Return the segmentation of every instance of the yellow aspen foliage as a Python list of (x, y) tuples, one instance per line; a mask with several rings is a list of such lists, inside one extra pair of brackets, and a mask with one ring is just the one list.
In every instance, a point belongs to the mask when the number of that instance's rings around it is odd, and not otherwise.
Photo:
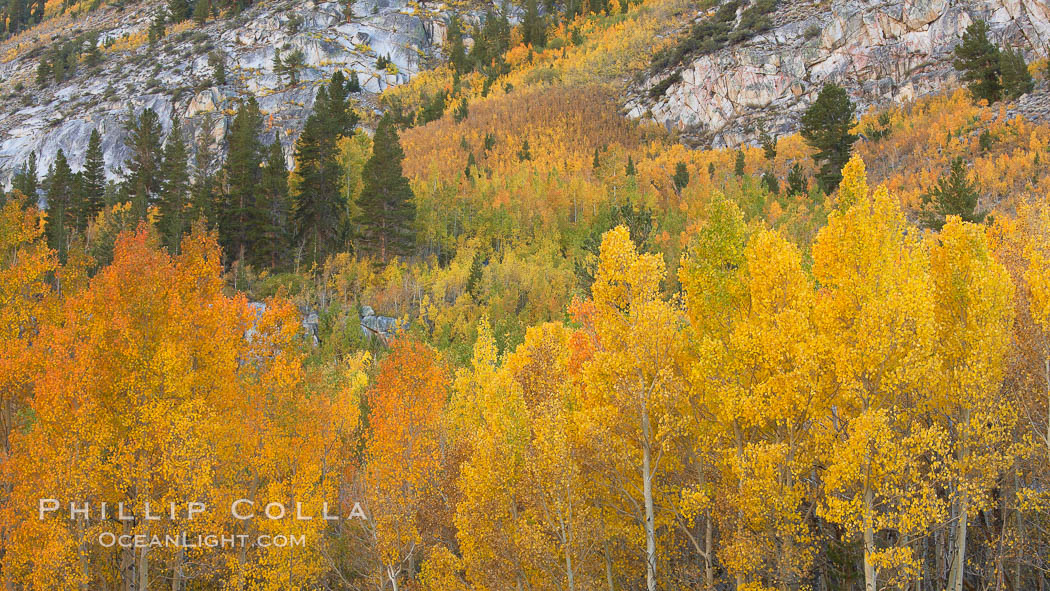
[(0, 461), (5, 459), (10, 450), (9, 437), (16, 428), (19, 414), (31, 397), (30, 371), (36, 356), (31, 354), (46, 309), (52, 307), (51, 297), (52, 291), (47, 276), (57, 268), (57, 259), (52, 251), (47, 247), (36, 209), (24, 207), (26, 198), (15, 192), (0, 209)]
[[(601, 243), (598, 267), (592, 293), (594, 310), (592, 318), (596, 349), (584, 367), (585, 386), (581, 401), (586, 440), (609, 456), (607, 465), (600, 467), (600, 476), (619, 497), (617, 502), (640, 523), (645, 542), (642, 570), (646, 588), (653, 591), (658, 587), (658, 564), (662, 556), (657, 549), (657, 529), (664, 525), (657, 522), (655, 498), (661, 493), (660, 474), (674, 459), (665, 456), (667, 439), (680, 427), (672, 406), (685, 387), (676, 360), (680, 357), (679, 314), (659, 292), (665, 271), (664, 262), (658, 255), (638, 253), (626, 227), (618, 226), (605, 234)], [(641, 478), (625, 479), (628, 473)], [(669, 516), (660, 515), (661, 522)]]
[(366, 477), (370, 517), (375, 543), (375, 552), (380, 568), (374, 579), (379, 588), (389, 584), (396, 590), (409, 575), (409, 567), (422, 553), (424, 542), (422, 535), (423, 507), (440, 482), (439, 428), (447, 394), (447, 380), (444, 369), (433, 350), (421, 343), (400, 339), (394, 343), (391, 353), (380, 362), (377, 376), (369, 394), (370, 419), (365, 452), (367, 458)]
[(826, 366), (832, 372), (822, 394), (835, 410), (826, 418), (827, 494), (821, 510), (824, 517), (863, 539), (865, 589), (876, 590), (879, 572), (900, 568), (906, 578), (912, 576), (913, 558), (906, 548), (877, 548), (876, 532), (889, 524), (907, 525), (906, 531), (913, 535), (932, 525), (934, 516), (918, 502), (934, 496), (933, 474), (917, 474), (920, 456), (940, 448), (942, 434), (908, 418), (908, 413), (925, 407), (929, 376), (935, 374), (930, 352), (936, 335), (929, 265), (920, 243), (906, 223), (903, 214), (883, 186), (845, 210), (833, 212), (812, 246), (814, 276), (821, 286), (816, 305), (817, 328)]
[(836, 201), (836, 207), (842, 211), (846, 211), (854, 204), (866, 200), (869, 191), (864, 161), (860, 156), (855, 154), (851, 158), (842, 171), (842, 180), (840, 184)]
[[(309, 581), (318, 575), (319, 559), (312, 551), (247, 546), (223, 550), (163, 544), (129, 548), (98, 543), (103, 535), (153, 536), (222, 534), (318, 536), (322, 522), (238, 520), (227, 513), (232, 499), (247, 499), (258, 513), (268, 502), (296, 499), (306, 513), (320, 514), (322, 501), (334, 502), (334, 484), (321, 467), (316, 427), (328, 418), (315, 415), (305, 403), (297, 342), (299, 326), (293, 306), (273, 300), (265, 312), (256, 313), (244, 298), (223, 296), (219, 249), (213, 238), (195, 232), (184, 240), (183, 253), (173, 259), (156, 247), (145, 229), (117, 239), (113, 263), (102, 270), (85, 289), (64, 300), (60, 315), (41, 329), (48, 346), (32, 378), (37, 387), (30, 405), (36, 420), (11, 440), (14, 453), (4, 472), (13, 488), (2, 515), (6, 530), (4, 578), (23, 582), (28, 589), (100, 588), (114, 576), (121, 584), (145, 588), (167, 575), (184, 582), (191, 569), (205, 569), (229, 581), (252, 580), (258, 589), (288, 588), (288, 580)], [(36, 515), (40, 498), (58, 499), (62, 509), (42, 520)], [(191, 520), (187, 508), (190, 502), (201, 502), (209, 509)], [(83, 518), (70, 518), (70, 505), (91, 511)], [(117, 520), (118, 500), (126, 518)], [(108, 517), (101, 516), (102, 503), (108, 503)], [(169, 520), (168, 507), (179, 508)], [(150, 518), (163, 511), (165, 520)]]
[(991, 257), (984, 229), (950, 215), (948, 221), (930, 248), (931, 270), (936, 303), (937, 349), (941, 380), (930, 385), (943, 396), (934, 402), (950, 419), (946, 426), (952, 449), (948, 464), (948, 480), (952, 486), (954, 541), (951, 554), (953, 567), (948, 580), (948, 589), (962, 590), (966, 560), (967, 525), (974, 515), (990, 507), (992, 490), (998, 485), (1000, 476), (1010, 467), (1015, 455), (1012, 442), (1018, 411), (1011, 401), (1002, 395), (1001, 387), (1013, 316), (1013, 286), (1006, 269)]

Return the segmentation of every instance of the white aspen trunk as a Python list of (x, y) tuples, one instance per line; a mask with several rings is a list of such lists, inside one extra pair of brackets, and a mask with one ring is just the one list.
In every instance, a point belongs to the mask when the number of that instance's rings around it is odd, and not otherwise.
[(643, 495), (645, 516), (646, 556), (646, 579), (647, 591), (657, 591), (656, 572), (655, 573), (656, 561), (655, 529), (652, 484), (652, 472), (651, 465), (652, 461), (650, 443), (650, 424), (648, 410), (643, 403), (642, 417), (643, 439)]
[(864, 561), (865, 591), (877, 591), (877, 578), (876, 570), (872, 562), (871, 558), (875, 551), (874, 536), (873, 511), (873, 492), (868, 484), (866, 484), (864, 494)]

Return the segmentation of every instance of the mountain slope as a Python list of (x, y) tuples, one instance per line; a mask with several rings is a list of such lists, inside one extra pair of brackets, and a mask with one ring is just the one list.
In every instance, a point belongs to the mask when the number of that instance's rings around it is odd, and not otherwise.
[[(0, 106), (0, 184), (35, 150), (43, 173), (61, 148), (75, 170), (81, 165), (91, 130), (98, 127), (103, 137), (106, 165), (114, 177), (125, 157), (123, 121), (128, 109), (152, 108), (160, 115), (166, 135), (173, 115), (181, 117), (187, 138), (210, 143), (214, 152), (221, 152), (236, 100), (250, 93), (257, 97), (270, 129), (278, 130), (286, 146), (292, 143), (310, 110), (317, 86), (337, 69), (358, 71), (363, 91), (360, 98), (366, 106), (377, 92), (406, 81), (422, 69), (432, 53), (434, 38), (443, 36), (443, 24), (434, 16), (416, 15), (405, 0), (357, 1), (350, 23), (344, 16), (341, 2), (264, 2), (233, 18), (211, 21), (199, 28), (190, 20), (168, 28), (167, 35), (152, 46), (146, 40), (148, 27), (163, 4), (143, 3), (124, 10), (109, 7), (90, 13), (82, 22), (46, 23), (0, 45), (0, 55), (11, 58), (0, 64), (3, 93)], [(82, 33), (96, 34), (103, 59), (95, 69), (80, 64), (70, 80), (38, 87), (34, 74), (45, 48)], [(273, 57), (277, 48), (286, 56), (300, 50), (304, 58), (298, 85), (274, 74)], [(225, 60), (226, 84), (217, 84), (209, 54), (219, 52)], [(377, 67), (379, 56), (389, 57), (391, 67)]]
[[(1050, 6), (1038, 0), (835, 0), (831, 2), (781, 2), (770, 15), (771, 29), (747, 40), (648, 75), (633, 89), (627, 104), (632, 117), (648, 117), (682, 132), (682, 137), (694, 144), (733, 145), (754, 137), (756, 128), (763, 128), (775, 135), (796, 130), (798, 118), (825, 83), (834, 82), (846, 87), (862, 111), (867, 106), (906, 101), (957, 84), (957, 74), (952, 65), (952, 50), (972, 21), (980, 18), (989, 22), (994, 42), (1022, 49), (1029, 59), (1044, 55), (1050, 39)], [(713, 18), (707, 10), (697, 20)]]

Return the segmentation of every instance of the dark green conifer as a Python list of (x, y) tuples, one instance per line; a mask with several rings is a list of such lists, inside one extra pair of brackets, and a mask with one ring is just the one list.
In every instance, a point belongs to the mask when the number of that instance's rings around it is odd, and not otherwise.
[(415, 210), (414, 197), (407, 178), (403, 176), (402, 165), (404, 155), (392, 118), (388, 115), (384, 115), (377, 128), (373, 141), (373, 153), (364, 166), (362, 175), (363, 187), (358, 203), (360, 213), (356, 221), (358, 232), (357, 248), (360, 252), (373, 255), (384, 261), (391, 256), (407, 256), (413, 251), (415, 240)]
[(14, 176), (12, 180), (12, 188), (20, 192), (28, 198), (29, 203), (36, 206), (38, 197), (37, 193), (39, 182), (36, 151), (33, 151)]
[(924, 226), (938, 231), (945, 225), (947, 216), (956, 215), (968, 222), (979, 223), (983, 221), (987, 214), (977, 212), (979, 193), (976, 182), (971, 181), (968, 177), (965, 162), (960, 156), (952, 160), (948, 175), (940, 178), (934, 187), (922, 197), (923, 207), (921, 219)]
[(808, 190), (807, 182), (800, 164), (797, 162), (792, 165), (787, 178), (788, 194), (794, 195), (805, 194)]
[(467, 58), (463, 37), (462, 25), (459, 17), (454, 15), (450, 19), (446, 33), (447, 53), (447, 57), (455, 72), (462, 74), (466, 72), (468, 67)]
[(963, 71), (962, 79), (966, 82), (971, 93), (977, 101), (983, 99), (992, 104), (1002, 97), (1002, 86), (1000, 78), (1000, 51), (988, 38), (988, 24), (982, 20), (974, 20), (964, 33), (962, 43), (956, 46), (954, 50), (955, 59), (954, 64), (956, 69)]
[(47, 199), (47, 212), (45, 222), (45, 233), (49, 247), (56, 251), (60, 259), (64, 261), (67, 254), (71, 237), (71, 228), (75, 227), (75, 213), (72, 205), (73, 175), (63, 151), (59, 149), (46, 177), (45, 184)]
[(267, 159), (263, 168), (260, 189), (260, 209), (262, 213), (260, 238), (252, 254), (253, 263), (260, 266), (266, 265), (272, 269), (282, 266), (289, 255), (291, 234), (290, 230), (291, 218), (291, 205), (288, 192), (288, 172), (283, 150), (278, 135), (275, 131), (273, 140), (267, 150)]
[(166, 141), (160, 175), (160, 188), (158, 200), (158, 224), (162, 242), (172, 254), (178, 254), (183, 235), (189, 231), (191, 225), (189, 201), (188, 152), (182, 136), (181, 124), (177, 116), (173, 121), (172, 128)]
[(1035, 87), (1035, 83), (1022, 53), (1016, 50), (1005, 50), (1000, 53), (1000, 67), (1003, 92), (1006, 98), (1013, 100), (1033, 91)]
[(857, 136), (849, 132), (852, 126), (855, 107), (844, 89), (834, 84), (829, 84), (824, 86), (813, 105), (808, 108), (802, 117), (800, 134), (817, 151), (813, 157), (820, 168), (817, 178), (822, 189), (827, 193), (834, 191), (841, 181), (841, 170), (848, 161)]
[(313, 112), (308, 118), (296, 145), (295, 157), (298, 173), (301, 179), (295, 199), (296, 245), (300, 249), (306, 263), (322, 263), (327, 256), (345, 247), (349, 224), (348, 217), (349, 205), (340, 190), (341, 169), (338, 158), (338, 141), (340, 137), (352, 135), (357, 119), (349, 104), (345, 77), (337, 70), (327, 88), (320, 89), (315, 100)]
[(127, 199), (131, 201), (133, 218), (139, 220), (146, 218), (149, 207), (155, 203), (160, 186), (161, 140), (161, 125), (157, 115), (151, 108), (145, 108), (138, 117), (129, 111), (127, 126), (128, 136), (128, 146), (131, 152), (131, 158), (124, 190)]
[(680, 192), (689, 184), (690, 176), (685, 162), (677, 162), (675, 172), (672, 179), (676, 192)]
[(241, 104), (230, 128), (228, 156), (224, 168), (224, 205), (220, 223), (220, 238), (228, 256), (235, 260), (245, 260), (254, 238), (252, 229), (257, 227), (258, 212), (256, 208), (256, 193), (261, 177), (262, 145), (259, 139), (263, 116), (253, 95)]

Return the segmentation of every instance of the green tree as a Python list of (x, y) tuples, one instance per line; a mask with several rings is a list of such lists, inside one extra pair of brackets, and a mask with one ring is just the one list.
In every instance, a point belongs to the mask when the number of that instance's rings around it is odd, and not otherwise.
[(171, 22), (176, 23), (182, 22), (190, 17), (192, 8), (189, 0), (169, 0), (167, 7), (168, 12), (170, 16)]
[(672, 179), (676, 192), (679, 193), (689, 184), (690, 176), (685, 162), (680, 161), (676, 165), (675, 172)]
[(834, 191), (842, 180), (841, 171), (849, 159), (853, 145), (858, 137), (850, 132), (853, 122), (855, 107), (844, 89), (834, 84), (827, 84), (822, 89), (813, 105), (808, 108), (802, 117), (800, 134), (817, 151), (813, 157), (820, 168), (817, 177), (821, 187), (827, 194)]
[(166, 16), (165, 12), (162, 8), (156, 14), (148, 30), (148, 40), (151, 46), (165, 36), (166, 28), (165, 30)]
[(30, 204), (35, 206), (37, 202), (37, 195), (39, 180), (38, 173), (36, 152), (33, 151), (14, 176), (12, 180), (12, 187), (29, 198)]
[(149, 207), (155, 203), (160, 185), (161, 141), (161, 127), (158, 115), (151, 108), (145, 108), (137, 118), (129, 111), (127, 126), (131, 158), (124, 190), (127, 199), (131, 201), (133, 219), (141, 220), (146, 218)]
[(358, 232), (358, 248), (361, 252), (376, 255), (385, 262), (389, 256), (408, 255), (413, 251), (415, 240), (415, 211), (414, 196), (407, 178), (403, 176), (402, 165), (404, 154), (390, 114), (385, 114), (380, 121), (373, 139), (373, 154), (365, 164), (362, 175), (363, 187), (358, 203), (360, 213), (356, 221)]
[(71, 228), (75, 226), (74, 212), (71, 202), (73, 187), (73, 175), (63, 151), (59, 149), (46, 177), (45, 184), (47, 199), (47, 213), (45, 223), (45, 232), (49, 246), (58, 253), (60, 260), (64, 261), (68, 252), (71, 236)]
[(765, 156), (768, 161), (772, 162), (775, 160), (777, 152), (777, 140), (764, 130), (760, 134), (759, 140)]
[(467, 118), (469, 114), (469, 108), (468, 103), (466, 97), (461, 97), (458, 105), (453, 114), (454, 118), (457, 123), (461, 122)]
[(258, 225), (259, 213), (256, 208), (256, 191), (261, 179), (262, 145), (259, 139), (262, 122), (262, 114), (254, 97), (250, 95), (247, 100), (242, 102), (230, 127), (228, 154), (223, 171), (224, 181), (224, 204), (220, 222), (220, 237), (226, 252), (233, 259), (243, 261), (257, 236), (254, 232)]
[(194, 162), (195, 173), (193, 183), (191, 187), (191, 205), (190, 219), (195, 222), (203, 221), (207, 228), (215, 228), (218, 223), (215, 204), (214, 180), (209, 170), (212, 164), (212, 154), (206, 139), (202, 139), (198, 144)]
[(328, 87), (318, 90), (313, 109), (296, 144), (295, 159), (298, 174), (301, 179), (295, 199), (296, 245), (307, 263), (322, 263), (329, 254), (339, 251), (346, 244), (349, 205), (343, 196), (340, 185), (342, 173), (339, 163), (338, 141), (340, 137), (352, 135), (357, 119), (348, 104), (346, 81), (341, 72), (336, 71)]
[(211, 10), (211, 5), (210, 0), (196, 0), (193, 12), (193, 18), (199, 26), (203, 25), (206, 21)]
[(537, 0), (526, 0), (525, 7), (525, 13), (521, 25), (522, 39), (525, 44), (530, 44), (535, 48), (543, 48), (546, 44), (546, 32), (547, 26), (544, 18), (539, 12)]
[(85, 162), (82, 172), (82, 185), (81, 189), (83, 210), (80, 215), (83, 225), (77, 229), (82, 232), (86, 229), (87, 224), (94, 219), (104, 206), (106, 186), (104, 157), (101, 145), (101, 137), (97, 129), (94, 129), (90, 136), (85, 158)]
[(956, 215), (966, 222), (979, 223), (983, 221), (987, 214), (977, 212), (979, 193), (976, 182), (969, 180), (964, 159), (958, 156), (951, 163), (949, 174), (940, 178), (932, 189), (922, 197), (923, 209), (921, 213), (921, 220), (924, 226), (938, 231), (945, 225), (947, 216)]
[(174, 254), (178, 254), (183, 235), (189, 230), (191, 224), (189, 202), (188, 151), (182, 136), (182, 128), (178, 117), (174, 117), (171, 130), (166, 141), (160, 175), (160, 188), (158, 202), (159, 217), (158, 224), (163, 244)]
[(220, 51), (214, 51), (209, 54), (208, 61), (209, 66), (213, 69), (213, 78), (215, 84), (221, 86), (226, 84), (225, 59), (223, 55)]
[(1006, 98), (1015, 99), (1034, 90), (1035, 83), (1022, 53), (1016, 50), (1005, 50), (1000, 53), (1001, 84)]
[(359, 79), (358, 74), (356, 70), (351, 70), (349, 80), (346, 86), (347, 92), (352, 93), (358, 93), (362, 90)]
[(280, 266), (287, 257), (290, 249), (290, 239), (291, 207), (288, 190), (288, 172), (285, 157), (277, 131), (267, 151), (267, 158), (262, 173), (259, 195), (262, 218), (262, 230), (258, 244), (252, 254), (253, 262), (258, 265), (267, 265), (272, 269)]
[(807, 193), (808, 189), (808, 185), (800, 163), (797, 162), (792, 165), (787, 178), (788, 194), (795, 195), (799, 195)]
[(521, 147), (517, 154), (519, 161), (531, 161), (532, 157), (529, 143), (527, 139), (524, 139)]
[(988, 24), (982, 20), (974, 20), (964, 33), (962, 43), (956, 46), (954, 50), (955, 59), (954, 64), (955, 68), (963, 72), (962, 78), (968, 85), (969, 90), (976, 100), (984, 99), (991, 103), (998, 101), (1002, 95), (1002, 84), (1000, 78), (1000, 51), (988, 38)]
[(744, 151), (737, 149), (734, 165), (734, 172), (737, 177), (743, 177), (745, 172), (746, 163), (746, 159)]
[(625, 174), (630, 177), (633, 177), (636, 173), (636, 168), (631, 155), (628, 155), (627, 166), (626, 164)]
[(449, 22), (446, 34), (447, 57), (453, 68), (458, 73), (465, 73), (468, 67), (466, 51), (464, 46), (462, 26), (459, 16), (453, 15)]

